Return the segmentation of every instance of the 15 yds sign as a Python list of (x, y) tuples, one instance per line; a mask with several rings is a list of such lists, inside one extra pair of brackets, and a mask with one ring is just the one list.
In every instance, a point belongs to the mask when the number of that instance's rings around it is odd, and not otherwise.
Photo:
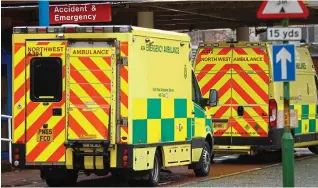
[(111, 5), (109, 4), (77, 4), (75, 5), (54, 5), (50, 6), (50, 24), (64, 24), (71, 23), (75, 24), (80, 23), (104, 22), (110, 22), (111, 20)]
[(267, 40), (278, 41), (282, 41), (289, 40), (300, 41), (302, 37), (302, 32), (301, 28), (285, 28), (276, 27), (272, 28), (268, 28), (267, 31)]

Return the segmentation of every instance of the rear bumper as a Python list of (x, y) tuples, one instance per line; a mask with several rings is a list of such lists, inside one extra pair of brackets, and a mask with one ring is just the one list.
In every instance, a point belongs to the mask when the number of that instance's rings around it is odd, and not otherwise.
[(270, 151), (277, 150), (281, 149), (281, 140), (283, 133), (283, 129), (270, 129), (268, 137), (221, 137), (215, 136), (214, 139), (215, 144), (214, 149), (215, 153), (222, 153), (220, 154), (229, 153), (242, 153), (252, 155), (255, 153), (263, 151)]
[[(12, 144), (12, 152), (19, 148), (18, 159), (13, 152), (12, 154), (13, 168), (22, 169), (34, 169), (57, 168), (62, 168), (92, 171), (109, 170), (113, 168), (125, 170), (132, 170), (134, 161), (133, 158), (133, 146), (125, 144), (117, 144), (115, 148), (115, 146), (110, 146), (109, 141), (68, 141), (64, 143), (65, 149), (65, 160), (62, 162), (27, 162), (26, 157), (26, 144)], [(128, 152), (128, 157), (127, 166), (123, 168), (123, 156), (124, 150)], [(111, 160), (114, 162), (110, 167)], [(101, 170), (100, 166), (104, 166)]]

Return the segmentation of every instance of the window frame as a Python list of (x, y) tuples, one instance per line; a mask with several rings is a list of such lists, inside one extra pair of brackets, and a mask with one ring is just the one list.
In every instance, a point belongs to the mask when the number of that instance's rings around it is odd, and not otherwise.
[(195, 90), (193, 91), (195, 92), (192, 91), (192, 95), (194, 94), (195, 96), (195, 101), (193, 101), (194, 97), (193, 99), (193, 95), (192, 97), (192, 101), (195, 102), (195, 103), (203, 108), (205, 107), (202, 105), (203, 97), (201, 93), (200, 88), (196, 79), (194, 72), (192, 70), (192, 90)]
[[(63, 62), (62, 58), (58, 57), (34, 57), (30, 59), (30, 70), (29, 68), (30, 74), (30, 95), (29, 97), (31, 102), (58, 102), (62, 101), (63, 97), (63, 77), (62, 79), (63, 71)], [(58, 62), (60, 71), (59, 77), (60, 75), (59, 86), (57, 87), (59, 90), (59, 94), (58, 92), (57, 98), (55, 95), (53, 99), (51, 98), (39, 98), (39, 96), (35, 96), (35, 91), (34, 74), (35, 68), (34, 66), (37, 61), (42, 61), (45, 60), (54, 60)]]

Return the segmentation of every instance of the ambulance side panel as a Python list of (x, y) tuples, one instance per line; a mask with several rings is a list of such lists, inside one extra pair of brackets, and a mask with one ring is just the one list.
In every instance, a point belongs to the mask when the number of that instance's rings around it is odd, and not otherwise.
[[(133, 41), (129, 46), (132, 50), (129, 54), (129, 124), (128, 128), (129, 136), (129, 143), (134, 144), (134, 170), (140, 170), (152, 168), (156, 147), (147, 148), (147, 145), (163, 145), (161, 150), (163, 157), (163, 166), (176, 166), (191, 163), (191, 139), (196, 136), (201, 137), (205, 129), (198, 130), (194, 133), (193, 120), (193, 106), (191, 91), (191, 65), (189, 61), (189, 39), (181, 40), (180, 38), (165, 37), (165, 35), (147, 33), (140, 31), (133, 31), (132, 35)], [(147, 159), (148, 167), (144, 165), (145, 161), (144, 154), (147, 154)], [(176, 144), (179, 142), (184, 144)]]
[[(292, 129), (292, 132), (295, 136), (295, 147), (302, 146), (307, 146), (315, 144), (318, 145), (318, 115), (317, 96), (316, 73), (309, 51), (306, 47), (296, 47), (296, 81), (290, 83), (290, 110), (297, 110), (298, 120), (298, 127)], [(277, 100), (278, 110), (284, 110), (283, 99), (283, 83), (274, 83), (273, 88), (274, 98)]]

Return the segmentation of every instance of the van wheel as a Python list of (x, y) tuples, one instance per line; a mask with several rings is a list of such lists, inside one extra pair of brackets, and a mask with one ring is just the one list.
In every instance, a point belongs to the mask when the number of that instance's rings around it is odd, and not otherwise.
[(210, 159), (211, 163), (214, 163), (214, 160), (213, 160), (215, 156), (214, 152), (212, 152), (211, 157), (211, 161)]
[(194, 169), (194, 172), (197, 177), (203, 177), (208, 175), (210, 171), (211, 163), (210, 148), (208, 143), (206, 142), (205, 141), (205, 145), (203, 149), (199, 163), (198, 162), (199, 168)]
[(128, 183), (129, 185), (134, 187), (136, 186), (141, 187), (139, 186), (153, 187), (157, 186), (159, 184), (160, 178), (161, 161), (160, 156), (158, 151), (156, 151), (154, 161), (153, 169), (149, 170), (148, 170), (147, 174), (149, 178), (146, 180), (129, 180)]
[(311, 146), (307, 148), (313, 153), (316, 154), (318, 154), (318, 146)]

